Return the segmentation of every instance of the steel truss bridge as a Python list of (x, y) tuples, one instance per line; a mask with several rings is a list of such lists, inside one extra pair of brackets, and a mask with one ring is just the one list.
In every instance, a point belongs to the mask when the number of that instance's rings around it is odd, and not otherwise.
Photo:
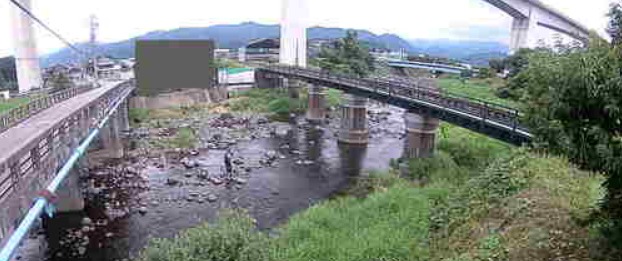
[(441, 91), (434, 87), (433, 80), (420, 79), (415, 81), (407, 81), (403, 79), (383, 78), (364, 78), (332, 73), (323, 70), (280, 65), (264, 65), (256, 68), (256, 78), (271, 79), (283, 78), (294, 79), (317, 85), (341, 90), (347, 93), (369, 98), (374, 100), (383, 102), (406, 109), (411, 112), (429, 116), (454, 124), (502, 141), (517, 145), (521, 145), (531, 141), (532, 135), (526, 127), (520, 123), (521, 114), (517, 109), (481, 100)]

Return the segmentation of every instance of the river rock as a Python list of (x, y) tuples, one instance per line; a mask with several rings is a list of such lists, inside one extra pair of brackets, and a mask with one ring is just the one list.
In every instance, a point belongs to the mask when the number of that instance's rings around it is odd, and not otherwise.
[(141, 215), (143, 215), (147, 214), (148, 210), (147, 207), (140, 207), (138, 211)]
[(233, 179), (234, 182), (241, 185), (244, 184), (248, 183), (247, 182), (247, 180), (242, 178), (237, 177)]
[(203, 179), (204, 180), (209, 178), (209, 174), (208, 170), (202, 169), (201, 169), (197, 175), (197, 176), (199, 179)]
[(86, 217), (84, 217), (81, 222), (82, 225), (85, 226), (91, 226), (93, 222), (92, 221), (90, 218)]
[(177, 180), (172, 178), (168, 178), (166, 182), (166, 184), (170, 186), (174, 186), (180, 184), (180, 181)]
[(265, 153), (265, 157), (269, 160), (271, 161), (276, 160), (277, 156), (278, 158), (278, 153), (276, 151), (270, 150)]
[(269, 123), (269, 121), (266, 117), (262, 116), (261, 116), (257, 118), (256, 121), (257, 124), (261, 124), (260, 125)]
[(125, 168), (125, 172), (129, 174), (139, 174), (139, 172), (135, 167), (129, 166)]
[(218, 198), (215, 194), (211, 194), (207, 196), (207, 201), (211, 203), (212, 203), (218, 200)]
[(209, 181), (213, 184), (216, 185), (220, 185), (224, 183), (225, 182), (221, 179), (216, 177), (210, 177)]
[(188, 169), (190, 169), (195, 168), (199, 166), (199, 163), (197, 161), (189, 159), (190, 158), (185, 157), (179, 162), (182, 164)]

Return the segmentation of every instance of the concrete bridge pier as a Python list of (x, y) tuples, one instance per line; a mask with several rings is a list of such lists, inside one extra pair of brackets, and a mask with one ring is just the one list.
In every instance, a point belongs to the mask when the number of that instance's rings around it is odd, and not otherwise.
[(404, 115), (407, 135), (404, 153), (404, 158), (410, 159), (415, 158), (428, 158), (434, 155), (436, 143), (436, 135), (439, 125), (439, 120), (434, 118), (419, 115), (414, 113), (409, 112)]
[(124, 150), (122, 142), (121, 132), (124, 121), (120, 112), (124, 109), (120, 109), (115, 112), (109, 119), (108, 123), (101, 130), (101, 142), (103, 153), (105, 156), (105, 158), (117, 158), (115, 159), (123, 158), (124, 154)]
[(300, 97), (300, 90), (304, 84), (304, 83), (298, 80), (283, 78), (283, 83), (285, 87), (288, 91), (290, 99), (299, 99)]
[(326, 115), (326, 88), (318, 85), (312, 85), (309, 87), (308, 100), (308, 109), (306, 117), (309, 122), (316, 123), (321, 123), (325, 119)]
[(120, 104), (118, 109), (120, 128), (121, 134), (125, 134), (129, 132), (130, 130), (129, 109), (129, 104), (127, 100)]
[[(84, 198), (81, 190), (80, 179), (83, 169), (87, 163), (83, 157), (78, 163), (71, 171), (71, 172), (63, 182), (57, 192), (56, 210), (60, 213), (74, 212), (83, 210), (85, 205)], [(73, 153), (75, 148), (81, 143), (81, 138), (86, 137), (87, 130), (90, 123), (89, 116), (89, 109), (82, 111), (70, 121), (65, 130), (61, 133), (59, 133), (60, 137), (61, 150), (57, 151), (60, 161), (57, 166), (61, 167), (65, 163), (64, 161)]]
[(344, 103), (341, 108), (341, 126), (338, 135), (338, 141), (342, 143), (353, 144), (367, 144), (368, 142), (369, 135), (367, 119), (367, 98), (355, 96), (347, 93), (344, 97)]

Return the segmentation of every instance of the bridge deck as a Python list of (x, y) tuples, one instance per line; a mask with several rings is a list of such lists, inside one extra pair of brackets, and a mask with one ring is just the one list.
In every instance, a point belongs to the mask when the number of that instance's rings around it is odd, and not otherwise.
[(40, 140), (41, 136), (46, 134), (48, 130), (59, 124), (65, 119), (76, 113), (81, 109), (97, 100), (106, 93), (117, 86), (120, 82), (107, 82), (101, 87), (82, 94), (57, 104), (27, 119), (15, 126), (0, 134), (0, 163), (5, 162), (15, 155), (19, 154), (23, 148), (34, 142)]

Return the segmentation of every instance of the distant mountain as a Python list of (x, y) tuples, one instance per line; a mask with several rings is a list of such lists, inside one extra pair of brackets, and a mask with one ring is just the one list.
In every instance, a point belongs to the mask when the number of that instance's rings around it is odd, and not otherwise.
[(477, 65), (487, 65), (489, 60), (495, 58), (501, 58), (506, 57), (509, 51), (509, 47), (503, 43), (487, 41), (467, 41), (443, 39), (417, 39), (408, 41), (416, 52), (433, 56), (450, 58)]
[[(141, 36), (114, 43), (103, 44), (99, 46), (99, 51), (103, 54), (119, 58), (134, 57), (135, 40), (177, 40), (186, 39), (190, 40), (201, 39), (213, 39), (219, 48), (236, 49), (243, 46), (251, 40), (259, 38), (275, 38), (280, 36), (280, 26), (260, 24), (251, 22), (232, 25), (217, 25), (200, 28), (181, 28), (168, 31), (154, 31)], [(431, 55), (459, 59), (478, 53), (501, 52), (505, 49), (494, 43), (464, 42), (455, 42), (444, 40), (416, 40), (409, 42), (394, 34), (386, 34), (378, 35), (366, 30), (357, 30), (360, 40), (367, 42), (372, 46), (385, 48), (397, 51), (403, 49), (411, 53), (426, 53)], [(308, 31), (308, 38), (313, 39), (333, 39), (345, 37), (347, 29), (339, 28), (311, 27)], [(69, 49), (63, 49), (43, 57), (42, 62), (44, 67), (54, 64), (72, 62), (77, 60), (77, 55)], [(494, 49), (486, 49), (487, 45)], [(83, 43), (77, 46), (85, 46)]]

